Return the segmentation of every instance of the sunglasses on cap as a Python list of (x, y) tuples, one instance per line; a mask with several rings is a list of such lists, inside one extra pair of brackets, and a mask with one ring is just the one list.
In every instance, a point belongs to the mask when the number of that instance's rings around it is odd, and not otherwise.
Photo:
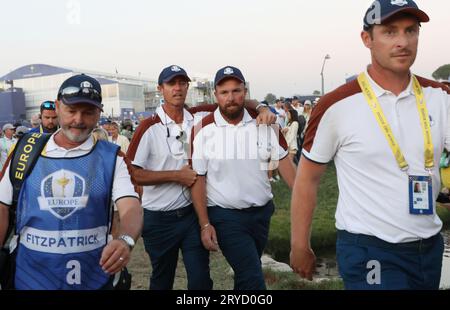
[(102, 99), (101, 94), (96, 90), (94, 88), (82, 87), (69, 86), (61, 90), (58, 94), (58, 100), (62, 99), (61, 98), (65, 99), (69, 101), (74, 98), (83, 98), (92, 100), (101, 103)]
[(42, 111), (43, 110), (55, 110), (55, 103), (52, 101), (46, 101), (42, 103), (40, 107)]

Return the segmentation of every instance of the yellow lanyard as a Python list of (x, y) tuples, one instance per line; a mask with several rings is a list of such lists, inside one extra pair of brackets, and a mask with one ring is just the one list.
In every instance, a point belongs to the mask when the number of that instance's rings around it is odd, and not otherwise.
[[(374, 92), (370, 85), (365, 73), (361, 73), (358, 77), (358, 81), (367, 102), (388, 142), (400, 169), (405, 171), (408, 170), (408, 165), (390, 127)], [(431, 170), (434, 166), (434, 155), (430, 124), (426, 105), (422, 88), (414, 74), (412, 78), (413, 82), (413, 88), (416, 100), (416, 105), (419, 112), (420, 121), (424, 140), (424, 146), (425, 150), (424, 154), (425, 160), (425, 169), (431, 172)]]

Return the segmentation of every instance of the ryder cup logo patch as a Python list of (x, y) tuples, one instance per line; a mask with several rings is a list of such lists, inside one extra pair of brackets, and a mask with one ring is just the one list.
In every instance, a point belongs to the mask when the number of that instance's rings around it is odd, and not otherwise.
[(226, 68), (225, 68), (223, 73), (226, 75), (229, 75), (234, 73), (233, 69), (228, 67)]
[(47, 176), (41, 183), (41, 196), (37, 198), (41, 210), (49, 211), (55, 216), (60, 219), (66, 219), (79, 209), (85, 208), (87, 204), (88, 196), (84, 196), (86, 187), (85, 180), (80, 176), (72, 171), (64, 170), (59, 170)]
[(174, 65), (176, 66), (172, 66), (171, 69), (172, 72), (180, 72), (181, 70), (178, 66)]
[(408, 2), (405, 0), (391, 0), (391, 5), (394, 5), (401, 6), (401, 7), (405, 5), (408, 5)]
[(88, 81), (83, 81), (80, 85), (81, 88), (93, 88), (93, 85)]

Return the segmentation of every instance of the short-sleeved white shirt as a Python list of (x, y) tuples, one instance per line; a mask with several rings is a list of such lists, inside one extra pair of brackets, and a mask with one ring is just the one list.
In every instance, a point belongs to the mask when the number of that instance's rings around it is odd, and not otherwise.
[(277, 117), (277, 122), (281, 128), (284, 128), (286, 124), (286, 113), (284, 109), (282, 108), (278, 108), (276, 107), (274, 108), (278, 114)]
[[(389, 242), (407, 242), (432, 236), (440, 231), (442, 223), (435, 211), (433, 215), (410, 215), (409, 210), (408, 185), (408, 175), (400, 170), (388, 143), (363, 95), (356, 79), (323, 97), (313, 112), (307, 130), (303, 147), (303, 155), (310, 160), (319, 163), (327, 163), (333, 159), (336, 166), (339, 190), (339, 196), (336, 214), (336, 228), (354, 233), (372, 235)], [(370, 83), (376, 95), (394, 135), (409, 165), (409, 175), (429, 175), (424, 166), (424, 140), (411, 82), (405, 91), (398, 96), (383, 89), (373, 81), (366, 72)], [(441, 84), (418, 77), (423, 89), (429, 114), (434, 150), (434, 158), (435, 166), (432, 172), (434, 202), (440, 189), (439, 162), (444, 146), (449, 149), (449, 113), (450, 97), (446, 88)]]
[[(201, 119), (204, 114), (199, 113), (195, 117), (184, 108), (183, 121), (180, 128), (165, 112), (162, 106), (158, 107), (154, 116), (143, 121), (134, 136), (129, 149), (128, 156), (132, 161), (132, 165), (151, 171), (172, 171), (179, 170), (184, 166), (188, 164), (188, 156), (190, 153), (188, 149), (192, 127), (196, 121)], [(162, 184), (143, 186), (142, 205), (145, 209), (156, 211), (169, 211), (185, 207), (191, 203), (189, 189), (176, 182), (168, 182)], [(177, 139), (180, 135), (182, 131), (185, 136)]]
[(245, 108), (242, 121), (236, 125), (229, 124), (223, 117), (219, 109), (216, 111), (202, 120), (201, 126), (196, 127), (193, 142), (192, 167), (200, 175), (206, 175), (208, 206), (218, 206), (231, 209), (242, 209), (257, 206), (263, 206), (273, 197), (267, 171), (268, 159), (280, 160), (287, 156), (287, 144), (277, 128), (277, 133), (271, 126), (257, 126), (255, 120)]
[[(138, 194), (135, 192), (134, 187), (131, 182), (131, 180), (125, 161), (121, 156), (117, 156), (116, 160), (112, 193), (112, 199), (114, 202), (123, 197), (134, 197), (138, 198)], [(82, 144), (72, 149), (66, 149), (57, 145), (54, 140), (55, 133), (50, 138), (44, 150), (47, 157), (56, 158), (69, 158), (82, 156), (90, 152), (94, 145), (93, 137), (91, 136)], [(9, 165), (3, 177), (0, 182), (0, 202), (8, 206), (12, 204), (13, 190), (9, 175)]]
[(2, 170), (5, 163), (7, 159), (9, 152), (11, 148), (17, 141), (15, 138), (9, 139), (5, 136), (1, 138), (0, 139), (0, 171)]

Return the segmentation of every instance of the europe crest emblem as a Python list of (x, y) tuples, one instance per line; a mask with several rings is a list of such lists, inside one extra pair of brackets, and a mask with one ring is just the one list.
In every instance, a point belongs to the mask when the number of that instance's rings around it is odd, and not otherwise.
[(86, 184), (85, 180), (80, 175), (68, 170), (59, 170), (47, 176), (41, 183), (41, 195), (37, 198), (41, 210), (49, 211), (55, 216), (60, 219), (66, 219), (78, 210), (86, 207), (88, 198), (85, 194)]

